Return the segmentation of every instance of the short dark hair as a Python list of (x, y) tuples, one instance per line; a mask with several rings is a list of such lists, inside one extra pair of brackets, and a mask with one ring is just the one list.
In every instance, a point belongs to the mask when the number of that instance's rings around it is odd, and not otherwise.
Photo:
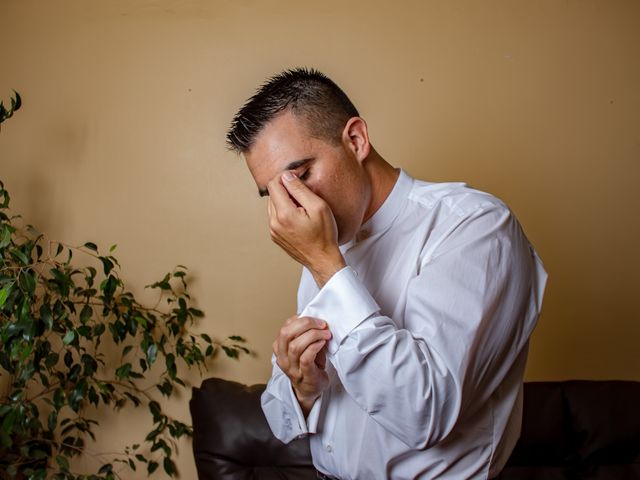
[(256, 137), (265, 125), (279, 114), (287, 109), (306, 120), (312, 135), (328, 140), (334, 143), (339, 141), (341, 132), (349, 119), (359, 115), (358, 111), (344, 92), (329, 78), (315, 69), (298, 68), (285, 71), (268, 79), (236, 114), (227, 133), (227, 144), (230, 149), (242, 154), (250, 149)]

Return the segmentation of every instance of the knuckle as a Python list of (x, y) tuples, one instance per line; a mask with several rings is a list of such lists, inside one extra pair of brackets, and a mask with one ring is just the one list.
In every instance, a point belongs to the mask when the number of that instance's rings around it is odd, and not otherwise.
[(301, 349), (299, 345), (295, 343), (290, 343), (289, 346), (289, 350), (288, 348), (290, 355), (291, 355), (295, 357), (299, 357), (302, 352), (301, 353)]
[(279, 329), (278, 339), (285, 340), (288, 338), (288, 329), (286, 325), (282, 327)]
[(313, 361), (309, 356), (304, 356), (300, 358), (300, 366), (303, 368), (307, 368), (311, 367), (314, 362)]
[(275, 216), (278, 223), (281, 225), (285, 226), (289, 224), (290, 220), (290, 215), (288, 212), (278, 211)]

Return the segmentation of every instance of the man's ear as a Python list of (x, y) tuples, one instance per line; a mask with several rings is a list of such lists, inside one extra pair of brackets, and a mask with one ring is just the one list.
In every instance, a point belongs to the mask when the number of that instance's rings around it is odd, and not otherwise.
[(371, 147), (368, 135), (368, 128), (365, 120), (360, 117), (351, 117), (346, 124), (342, 134), (342, 141), (346, 148), (350, 150), (358, 162), (362, 163), (369, 155)]

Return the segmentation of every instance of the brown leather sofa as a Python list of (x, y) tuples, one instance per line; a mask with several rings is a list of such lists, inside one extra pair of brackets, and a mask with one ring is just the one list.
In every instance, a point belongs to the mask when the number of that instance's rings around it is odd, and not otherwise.
[[(524, 407), (522, 433), (507, 465), (500, 476), (500, 480), (536, 480), (575, 479), (640, 480), (640, 382), (626, 381), (593, 381), (575, 380), (559, 382), (533, 382), (524, 384)], [(307, 438), (285, 445), (273, 437), (260, 408), (260, 397), (265, 385), (248, 386), (212, 377), (204, 381), (200, 388), (194, 388), (190, 406), (194, 430), (193, 449), (200, 480), (222, 479), (227, 480), (316, 480), (316, 473), (312, 465)]]

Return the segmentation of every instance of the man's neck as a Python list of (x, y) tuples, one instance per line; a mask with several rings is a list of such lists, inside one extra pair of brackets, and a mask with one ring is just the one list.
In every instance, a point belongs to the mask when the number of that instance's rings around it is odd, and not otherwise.
[(387, 162), (372, 148), (371, 152), (364, 164), (365, 170), (369, 176), (371, 187), (371, 200), (364, 216), (363, 223), (367, 221), (378, 211), (393, 189), (397, 181), (399, 174), (399, 170), (395, 168)]

